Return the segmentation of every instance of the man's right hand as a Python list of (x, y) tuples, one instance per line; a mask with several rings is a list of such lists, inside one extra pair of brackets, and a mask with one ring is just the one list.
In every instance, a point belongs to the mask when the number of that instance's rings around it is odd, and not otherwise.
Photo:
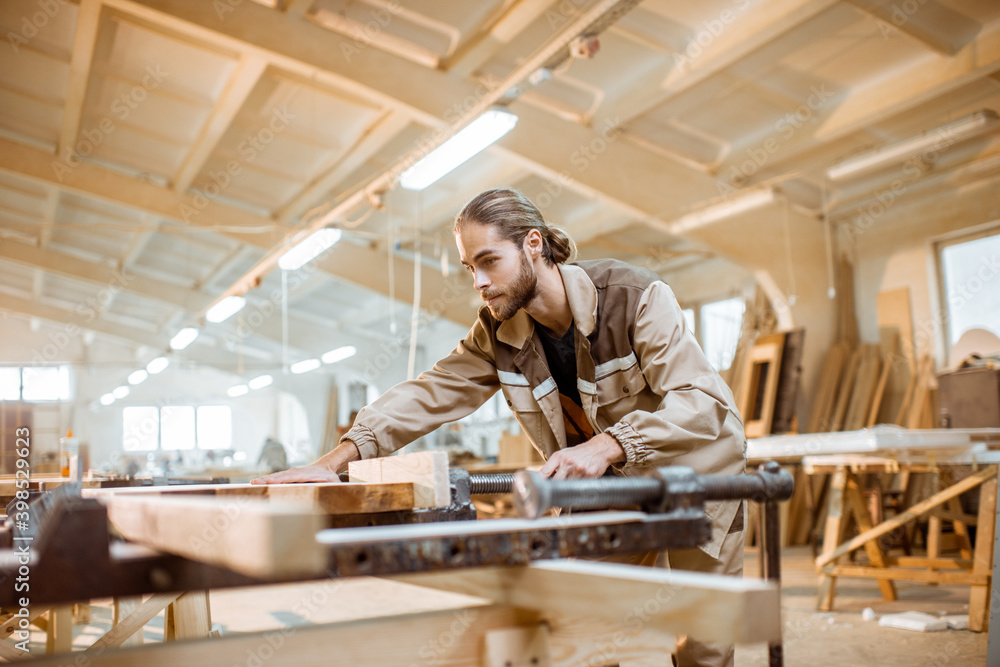
[(339, 483), (340, 479), (337, 473), (326, 466), (314, 464), (307, 465), (269, 474), (262, 477), (251, 480), (251, 484), (280, 484), (293, 483), (316, 482)]

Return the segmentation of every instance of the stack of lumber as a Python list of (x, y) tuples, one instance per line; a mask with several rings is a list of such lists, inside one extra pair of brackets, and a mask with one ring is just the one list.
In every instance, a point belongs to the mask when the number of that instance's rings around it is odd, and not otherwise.
[[(853, 296), (844, 290), (849, 281), (843, 280), (837, 297), (850, 305), (838, 307), (839, 316), (838, 339), (827, 352), (817, 382), (807, 431), (812, 433), (856, 430), (873, 426), (878, 423), (895, 424), (910, 428), (934, 428), (936, 421), (936, 384), (932, 357), (926, 355), (915, 363), (909, 295), (907, 287), (878, 294), (878, 318), (881, 343), (858, 343), (854, 317), (848, 314), (853, 310)], [(842, 262), (841, 271), (849, 272), (849, 266)]]

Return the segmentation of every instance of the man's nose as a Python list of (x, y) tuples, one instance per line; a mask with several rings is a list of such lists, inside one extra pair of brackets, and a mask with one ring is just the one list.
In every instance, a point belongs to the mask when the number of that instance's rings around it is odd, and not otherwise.
[(485, 272), (481, 270), (477, 269), (474, 275), (474, 285), (477, 290), (482, 291), (488, 288), (491, 283)]

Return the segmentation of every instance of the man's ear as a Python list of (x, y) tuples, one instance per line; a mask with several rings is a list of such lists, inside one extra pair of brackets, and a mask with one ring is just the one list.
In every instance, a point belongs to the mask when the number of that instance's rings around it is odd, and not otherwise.
[(526, 236), (524, 240), (524, 248), (532, 258), (536, 258), (540, 256), (544, 246), (544, 242), (541, 233), (536, 229), (531, 229)]

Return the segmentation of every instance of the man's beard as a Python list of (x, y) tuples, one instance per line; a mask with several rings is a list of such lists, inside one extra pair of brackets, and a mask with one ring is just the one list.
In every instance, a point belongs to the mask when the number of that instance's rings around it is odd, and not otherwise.
[(510, 319), (521, 309), (530, 303), (537, 293), (537, 276), (527, 258), (522, 253), (520, 267), (518, 273), (506, 291), (492, 293), (488, 292), (484, 295), (487, 299), (502, 294), (503, 300), (494, 305), (488, 306), (494, 317), (501, 322)]

